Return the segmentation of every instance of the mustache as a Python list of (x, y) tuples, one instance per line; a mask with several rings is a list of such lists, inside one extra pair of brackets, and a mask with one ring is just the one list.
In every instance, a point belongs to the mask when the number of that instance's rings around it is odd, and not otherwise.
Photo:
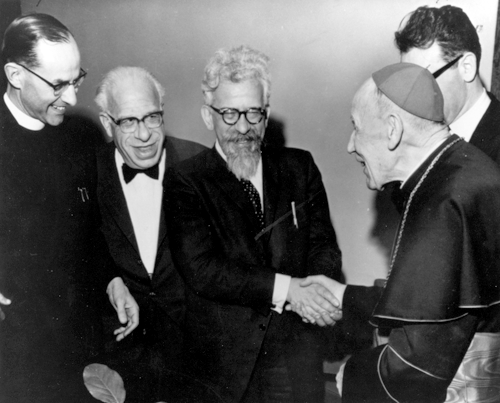
[(252, 131), (245, 134), (241, 134), (237, 133), (238, 134), (233, 134), (229, 137), (226, 140), (230, 142), (238, 142), (243, 140), (250, 141), (258, 141), (258, 142), (262, 141), (261, 136), (255, 132)]

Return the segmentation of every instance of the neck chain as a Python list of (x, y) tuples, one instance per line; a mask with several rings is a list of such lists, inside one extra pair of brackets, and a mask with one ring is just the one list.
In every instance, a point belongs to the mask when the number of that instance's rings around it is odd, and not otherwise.
[(399, 229), (397, 237), (393, 251), (389, 271), (386, 280), (388, 280), (392, 271), (398, 252), (402, 236), (406, 221), (410, 206), (415, 194), (432, 169), (443, 154), (452, 146), (456, 143), (462, 140), (462, 138), (457, 138), (452, 142), (442, 149), (436, 156), (426, 170), (411, 193), (405, 206), (405, 208)]

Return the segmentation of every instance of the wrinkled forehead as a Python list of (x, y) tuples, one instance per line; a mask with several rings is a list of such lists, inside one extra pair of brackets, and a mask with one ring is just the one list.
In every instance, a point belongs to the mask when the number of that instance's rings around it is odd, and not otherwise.
[(120, 115), (134, 116), (141, 117), (145, 114), (160, 110), (162, 108), (159, 95), (157, 89), (151, 81), (145, 79), (129, 78), (114, 84), (108, 95), (108, 105), (111, 112)]
[(244, 103), (251, 103), (253, 107), (263, 107), (265, 103), (264, 96), (264, 91), (262, 83), (258, 80), (252, 78), (236, 82), (228, 80), (222, 80), (213, 94), (214, 95), (214, 99), (220, 106), (229, 106), (233, 104)]

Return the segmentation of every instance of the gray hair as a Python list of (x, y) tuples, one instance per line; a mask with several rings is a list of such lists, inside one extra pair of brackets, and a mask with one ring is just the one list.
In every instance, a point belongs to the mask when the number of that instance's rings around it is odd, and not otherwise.
[(135, 79), (139, 80), (143, 79), (152, 83), (157, 90), (160, 100), (160, 102), (163, 106), (163, 99), (165, 92), (164, 88), (156, 78), (147, 70), (141, 67), (119, 66), (106, 73), (97, 88), (94, 100), (103, 113), (109, 111), (109, 97), (113, 88), (117, 87), (121, 83), (131, 79)]
[(234, 83), (238, 83), (246, 80), (255, 79), (259, 81), (262, 85), (264, 94), (264, 101), (267, 105), (269, 102), (271, 85), (271, 79), (268, 66), (269, 64), (269, 58), (263, 53), (244, 45), (230, 49), (219, 49), (209, 61), (205, 68), (201, 87), (204, 95), (205, 103), (210, 106), (213, 101), (213, 93), (218, 87), (221, 81), (229, 81)]

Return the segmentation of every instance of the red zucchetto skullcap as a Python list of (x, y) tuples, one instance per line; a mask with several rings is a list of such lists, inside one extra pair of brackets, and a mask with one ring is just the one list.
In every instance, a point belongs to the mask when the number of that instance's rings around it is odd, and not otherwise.
[(430, 72), (426, 69), (411, 63), (399, 63), (387, 66), (378, 71), (373, 73), (372, 77), (379, 90), (393, 102), (404, 110), (418, 117), (429, 120), (439, 122), (444, 121), (443, 100), (443, 96), (436, 81)]

